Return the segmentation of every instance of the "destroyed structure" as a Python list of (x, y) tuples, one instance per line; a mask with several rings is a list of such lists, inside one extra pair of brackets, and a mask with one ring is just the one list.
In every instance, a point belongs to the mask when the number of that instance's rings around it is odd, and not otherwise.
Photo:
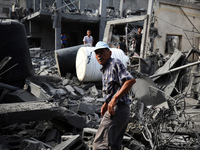
[[(125, 135), (123, 139), (122, 149), (126, 150), (145, 149), (200, 149), (200, 139), (199, 135), (200, 129), (200, 96), (200, 80), (199, 75), (200, 63), (199, 59), (200, 53), (199, 49), (200, 27), (199, 19), (200, 9), (199, 1), (173, 0), (149, 0), (147, 14), (142, 14), (138, 16), (131, 15), (125, 18), (113, 18), (106, 21), (103, 40), (107, 42), (115, 51), (119, 36), (123, 36), (126, 40), (129, 50), (129, 61), (127, 65), (128, 70), (136, 77), (136, 83), (129, 92), (129, 96), (132, 101), (130, 106), (131, 112), (130, 121)], [(37, 13), (33, 10), (33, 14), (26, 14), (23, 18), (21, 23), (11, 20), (1, 20), (0, 25), (0, 50), (1, 52), (0, 59), (0, 147), (4, 150), (29, 150), (60, 150), (64, 149), (77, 150), (81, 150), (92, 149), (92, 143), (102, 117), (100, 115), (100, 109), (104, 101), (101, 94), (101, 81), (91, 82), (88, 79), (87, 82), (80, 81), (77, 76), (77, 67), (80, 63), (76, 59), (79, 52), (87, 52), (85, 57), (86, 71), (83, 72), (86, 74), (92, 72), (87, 70), (87, 66), (91, 65), (94, 58), (90, 50), (93, 46), (85, 45), (78, 45), (53, 51), (46, 51), (42, 41), (42, 37), (38, 45), (33, 45), (37, 47), (29, 50), (30, 38), (33, 38), (34, 32), (31, 32), (30, 37), (26, 37), (27, 30), (39, 32), (44, 29), (37, 30), (30, 28), (32, 23), (40, 22), (36, 16), (40, 16), (41, 20), (45, 20), (45, 16), (42, 11)], [(140, 57), (134, 55), (132, 45), (133, 36), (137, 31), (135, 27), (143, 26), (143, 30), (142, 49)], [(26, 28), (27, 24), (23, 25), (28, 20), (30, 27)], [(125, 58), (125, 54), (120, 54), (122, 60)], [(75, 14), (69, 11), (68, 17)], [(47, 32), (41, 31), (42, 35)], [(19, 8), (19, 10), (24, 10), (24, 8)], [(34, 4), (38, 4), (36, 0)], [(97, 72), (93, 67), (93, 71)]]
[(68, 40), (68, 46), (74, 46), (79, 45), (83, 43), (83, 38), (86, 34), (86, 32), (89, 28), (92, 32), (92, 36), (94, 37), (94, 44), (103, 39), (103, 35), (105, 26), (107, 20), (114, 18), (136, 15), (146, 13), (147, 6), (148, 4), (148, 0), (133, 0), (126, 0), (126, 2), (123, 0), (66, 0), (57, 0), (59, 1), (51, 0), (32, 0), (34, 1), (26, 0), (19, 0), (15, 5), (15, 10), (16, 18), (25, 24), (26, 31), (30, 47), (39, 47), (42, 49), (51, 50), (60, 49), (60, 39), (61, 31), (65, 32)]

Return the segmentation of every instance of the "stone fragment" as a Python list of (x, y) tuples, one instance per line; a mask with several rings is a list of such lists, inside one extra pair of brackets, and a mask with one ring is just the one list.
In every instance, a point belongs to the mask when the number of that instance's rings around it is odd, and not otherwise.
[(95, 100), (95, 98), (89, 97), (83, 97), (82, 99), (87, 102), (94, 102)]
[(95, 97), (97, 97), (99, 94), (97, 89), (96, 86), (92, 86), (92, 87), (88, 89), (87, 93), (91, 94), (90, 95), (90, 96)]
[(95, 113), (95, 107), (93, 105), (81, 102), (80, 104), (79, 102), (78, 108), (78, 112), (79, 112), (87, 114), (91, 114)]
[(75, 91), (73, 87), (69, 85), (68, 85), (64, 87), (66, 88), (66, 90), (71, 93), (72, 92), (74, 92)]
[(76, 86), (74, 86), (75, 91), (79, 94), (83, 96), (85, 93), (85, 91), (83, 89)]

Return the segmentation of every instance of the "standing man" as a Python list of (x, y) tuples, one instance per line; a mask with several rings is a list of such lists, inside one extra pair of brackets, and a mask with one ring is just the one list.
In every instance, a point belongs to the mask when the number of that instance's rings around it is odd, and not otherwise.
[[(135, 47), (135, 52), (139, 55), (140, 55), (140, 51), (141, 45), (142, 36), (141, 31), (142, 33), (142, 28), (138, 28), (138, 33), (134, 35), (136, 36), (134, 36), (133, 49)], [(135, 45), (135, 44), (136, 44), (137, 45)]]
[(120, 37), (120, 42), (118, 46), (118, 50), (119, 49), (123, 50), (126, 55), (127, 55), (127, 48), (125, 43), (123, 37)]
[(118, 59), (111, 58), (111, 52), (109, 46), (105, 42), (99, 41), (96, 45), (94, 49), (96, 58), (98, 62), (102, 66), (101, 70), (103, 74), (102, 77), (102, 92), (105, 102), (101, 108), (101, 114), (103, 117), (93, 143), (93, 150), (119, 150), (122, 143), (124, 133), (125, 133), (129, 120), (130, 111), (129, 108), (130, 100), (127, 96), (127, 93), (134, 83), (136, 82), (132, 75), (128, 72), (122, 62)]
[(66, 48), (67, 46), (67, 40), (66, 36), (64, 32), (62, 32), (61, 36), (62, 48)]
[(94, 41), (93, 37), (91, 35), (91, 30), (88, 29), (87, 32), (87, 34), (88, 35), (84, 36), (83, 40), (84, 46), (85, 44), (89, 44), (93, 45), (93, 41)]

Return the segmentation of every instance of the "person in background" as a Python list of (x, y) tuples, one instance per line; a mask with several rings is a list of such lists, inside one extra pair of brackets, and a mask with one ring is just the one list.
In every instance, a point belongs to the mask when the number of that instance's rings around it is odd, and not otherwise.
[(123, 37), (120, 37), (120, 42), (118, 48), (119, 49), (123, 50), (126, 55), (127, 53), (127, 48), (125, 43)]
[(85, 36), (84, 36), (83, 40), (83, 44), (89, 44), (93, 45), (94, 40), (92, 36), (91, 35), (91, 30), (88, 29), (87, 31), (87, 35)]
[(138, 28), (138, 32), (139, 33), (135, 34), (133, 44), (133, 49), (135, 46), (135, 52), (139, 55), (140, 55), (141, 43), (142, 38), (142, 34), (141, 31), (142, 33), (142, 28)]
[(67, 47), (67, 40), (66, 36), (64, 32), (62, 32), (61, 36), (61, 40), (62, 46), (60, 47), (65, 48)]
[(131, 102), (127, 95), (127, 93), (134, 83), (136, 82), (134, 78), (127, 70), (123, 64), (119, 59), (111, 58), (111, 53), (109, 46), (105, 42), (99, 41), (96, 45), (94, 49), (96, 59), (100, 65), (102, 65), (101, 72), (102, 70), (102, 91), (103, 97), (105, 101), (101, 108), (101, 114), (103, 117), (93, 143), (93, 150), (120, 150), (121, 144), (122, 144), (123, 136), (126, 130), (129, 120), (130, 111), (129, 106), (130, 102)]

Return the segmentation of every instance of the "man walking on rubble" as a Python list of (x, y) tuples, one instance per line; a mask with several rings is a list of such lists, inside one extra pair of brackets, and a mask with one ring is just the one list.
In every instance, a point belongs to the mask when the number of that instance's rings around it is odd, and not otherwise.
[(102, 66), (101, 70), (103, 74), (102, 77), (102, 92), (105, 102), (101, 108), (101, 114), (103, 117), (93, 143), (93, 150), (119, 150), (122, 143), (124, 133), (125, 133), (128, 124), (130, 111), (129, 108), (130, 100), (127, 96), (127, 93), (134, 83), (136, 82), (134, 78), (126, 69), (122, 62), (118, 59), (111, 58), (111, 52), (109, 46), (105, 42), (99, 41), (94, 48), (95, 56), (98, 62)]

